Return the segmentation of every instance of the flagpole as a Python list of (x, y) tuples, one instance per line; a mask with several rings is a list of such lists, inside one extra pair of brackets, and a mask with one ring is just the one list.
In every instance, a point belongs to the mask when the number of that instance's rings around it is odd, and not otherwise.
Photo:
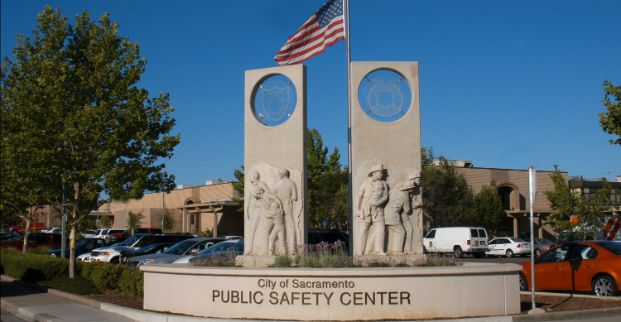
[[(350, 67), (351, 63), (350, 48), (350, 35), (349, 12), (350, 7), (349, 4), (349, 0), (343, 0), (344, 8), (345, 35), (346, 45), (347, 73), (347, 100), (348, 122), (348, 174), (348, 184), (349, 192), (348, 197), (349, 205), (348, 209), (349, 213), (348, 227), (350, 238), (354, 235), (353, 230), (353, 212), (352, 189), (352, 153), (351, 130), (352, 119), (351, 112), (351, 74)], [(352, 247), (353, 243), (350, 239), (349, 248), (350, 253), (353, 253)]]

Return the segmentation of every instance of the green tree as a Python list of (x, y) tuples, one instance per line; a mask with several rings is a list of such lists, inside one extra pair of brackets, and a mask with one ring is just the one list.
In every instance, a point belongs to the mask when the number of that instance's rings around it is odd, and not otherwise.
[(324, 144), (322, 136), (317, 129), (311, 129), (307, 131), (307, 161), (308, 212), (309, 223), (310, 227), (319, 228), (324, 218), (328, 220), (330, 226), (340, 229), (347, 227), (348, 213), (348, 173), (347, 168), (343, 169), (340, 164), (340, 153), (336, 147), (328, 157), (328, 149)]
[(162, 220), (162, 228), (163, 232), (169, 232), (173, 229), (174, 225), (174, 219), (172, 215), (167, 211), (165, 211)]
[[(167, 191), (174, 188), (174, 177), (165, 173), (163, 159), (172, 157), (172, 151), (179, 141), (179, 136), (170, 134), (175, 123), (167, 93), (150, 99), (146, 89), (137, 86), (147, 61), (140, 57), (138, 45), (118, 35), (118, 25), (112, 22), (107, 14), (92, 22), (87, 11), (76, 17), (75, 25), (69, 24), (59, 11), (47, 6), (37, 18), (37, 29), (33, 31), (33, 39), (18, 37), (18, 44), (13, 51), (15, 62), (5, 61), (6, 81), (2, 83), (4, 100), (11, 112), (38, 109), (39, 113), (15, 113), (24, 116), (17, 131), (28, 126), (37, 128), (49, 137), (48, 144), (38, 153), (47, 155), (48, 166), (54, 170), (55, 177), (52, 181), (65, 183), (70, 205), (70, 248), (69, 277), (75, 277), (75, 244), (77, 223), (96, 205), (98, 194), (104, 190), (112, 199), (140, 198), (145, 191)], [(27, 98), (34, 89), (40, 92), (40, 100), (36, 106)], [(41, 115), (47, 118), (41, 122)]]
[(603, 130), (607, 133), (617, 137), (617, 138), (609, 140), (611, 144), (621, 145), (621, 86), (616, 86), (606, 79), (604, 82), (604, 95), (602, 102), (607, 111), (599, 113), (600, 119), (600, 124)]
[(235, 169), (234, 172), (234, 176), (238, 182), (234, 182), (233, 185), (234, 190), (236, 191), (240, 199), (243, 199), (244, 193), (244, 166), (242, 165), (239, 169)]
[(102, 216), (99, 221), (99, 226), (102, 228), (111, 228), (113, 225), (113, 217), (111, 216)]
[[(62, 84), (62, 68), (53, 64), (59, 46), (54, 39), (38, 39), (33, 45), (18, 36), (19, 45), (14, 52), (17, 57), (29, 56), (30, 64), (15, 63), (4, 57), (2, 64), (0, 95), (1, 114), (0, 121), (1, 137), (0, 146), (2, 153), (1, 164), (0, 207), (3, 218), (14, 219), (18, 218), (22, 221), (25, 233), (22, 251), (27, 252), (27, 243), (31, 222), (36, 211), (46, 205), (59, 203), (61, 196), (61, 177), (56, 175), (58, 167), (48, 161), (56, 156), (56, 150), (50, 149), (54, 144), (54, 121), (47, 118), (47, 106), (51, 104), (46, 87), (41, 84), (56, 88)], [(57, 29), (64, 27), (63, 21), (57, 21), (48, 28)], [(49, 30), (41, 30), (36, 36), (46, 35), (53, 32)], [(31, 53), (32, 46), (38, 46), (37, 56)]]
[(139, 227), (140, 224), (144, 216), (142, 213), (137, 213), (129, 211), (127, 219), (127, 224), (128, 228), (132, 234), (133, 235), (134, 230)]
[(432, 219), (434, 227), (452, 226), (468, 224), (468, 215), (473, 203), (473, 195), (464, 177), (456, 172), (454, 168), (442, 156), (438, 165), (427, 166), (423, 168), (421, 182), (423, 198), (423, 210), (426, 215)]
[(544, 192), (553, 210), (546, 220), (551, 223), (559, 230), (565, 230), (570, 228), (570, 217), (576, 214), (576, 211), (580, 203), (580, 196), (572, 192), (566, 179), (562, 175), (557, 165), (554, 166), (554, 171), (550, 176), (552, 180), (554, 187), (553, 189)]
[[(347, 168), (342, 168), (340, 161), (340, 154), (338, 149), (334, 148), (333, 152), (328, 156), (328, 148), (324, 146), (323, 140), (319, 131), (315, 129), (307, 130), (307, 193), (308, 207), (307, 212), (309, 219), (310, 226), (316, 228), (320, 227), (323, 219), (327, 218), (331, 228), (343, 230), (347, 228), (348, 212), (348, 196), (349, 192), (348, 183), (348, 172)], [(233, 185), (235, 190), (242, 196), (244, 192), (244, 166), (234, 171), (234, 175), (238, 182)]]
[(467, 217), (469, 225), (479, 226), (487, 228), (491, 235), (495, 235), (497, 232), (497, 228), (506, 220), (507, 216), (503, 208), (502, 201), (494, 181), (490, 186), (486, 185), (482, 187), (481, 191), (474, 196), (472, 207), (468, 213), (468, 217)]

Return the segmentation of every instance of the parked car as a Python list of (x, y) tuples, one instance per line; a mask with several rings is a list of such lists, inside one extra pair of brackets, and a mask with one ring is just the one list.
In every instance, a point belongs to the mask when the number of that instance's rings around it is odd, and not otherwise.
[[(45, 228), (45, 225), (42, 223), (31, 223), (30, 226), (30, 230), (31, 232), (35, 232), (44, 228)], [(18, 233), (22, 233), (24, 232), (24, 228), (22, 224), (17, 224), (19, 225), (15, 225), (8, 227), (9, 231), (18, 232)]]
[(98, 230), (87, 229), (82, 233), (81, 234), (83, 238), (95, 238), (98, 232)]
[[(39, 247), (59, 248), (61, 244), (61, 238), (62, 238), (60, 234), (53, 234), (34, 232), (28, 234), (28, 244), (30, 248)], [(0, 247), (4, 248), (9, 247), (20, 249), (23, 247), (23, 235), (20, 234), (19, 236), (15, 235), (13, 238), (7, 239), (0, 241)]]
[(121, 263), (126, 264), (129, 258), (137, 256), (160, 253), (165, 251), (176, 243), (170, 242), (165, 243), (156, 243), (152, 244), (136, 249), (129, 248), (121, 250), (120, 261)]
[[(76, 242), (76, 256), (78, 256), (91, 251), (96, 248), (103, 247), (108, 245), (105, 240), (101, 239), (91, 238), (82, 239)], [(49, 250), (47, 254), (54, 257), (59, 257), (62, 253), (61, 248)], [(65, 250), (65, 258), (68, 258), (70, 255), (70, 250), (67, 244), (67, 248)]]
[(122, 249), (137, 249), (154, 243), (171, 242), (176, 242), (194, 237), (193, 235), (187, 234), (137, 234), (128, 238), (122, 242), (117, 243), (108, 247), (94, 249), (92, 252), (81, 255), (76, 259), (83, 261), (91, 262), (95, 261), (102, 262), (119, 263)]
[[(565, 242), (555, 246), (535, 260), (535, 286), (537, 291), (568, 291), (591, 292), (599, 296), (611, 296), (619, 294), (621, 282), (621, 242), (615, 241), (582, 241), (578, 242)], [(531, 264), (529, 260), (522, 264), (522, 271), (520, 275), (520, 290), (528, 290), (532, 287), (531, 274)]]
[(423, 249), (425, 253), (452, 253), (455, 258), (461, 258), (465, 254), (471, 254), (475, 257), (484, 257), (488, 247), (488, 235), (485, 229), (480, 227), (443, 227), (431, 229), (423, 239)]
[(40, 232), (45, 233), (56, 233), (60, 234), (61, 232), (61, 227), (50, 227), (42, 229), (41, 228)]
[(106, 240), (108, 242), (118, 242), (126, 239), (130, 236), (129, 235), (126, 230), (127, 229), (109, 229), (103, 233), (101, 238)]
[[(140, 227), (134, 229), (134, 234), (139, 233), (162, 234), (162, 229), (160, 228), (141, 227)], [(129, 232), (129, 229), (128, 230)]]
[(486, 255), (513, 257), (514, 255), (518, 255), (525, 256), (531, 254), (531, 246), (529, 242), (527, 242), (520, 238), (508, 237), (498, 237), (489, 241), (488, 246), (488, 251), (485, 251)]
[(238, 256), (243, 254), (244, 247), (244, 243), (243, 239), (239, 239), (235, 240), (226, 240), (215, 245), (201, 252), (196, 256), (188, 256), (181, 258), (174, 262), (176, 264), (184, 264), (188, 263), (191, 265), (201, 265), (199, 263), (208, 261), (217, 257), (228, 258)]
[(4, 233), (0, 234), (0, 240), (11, 240), (18, 239), (22, 238), (23, 235), (17, 232), (8, 230), (10, 231), (2, 232)]
[(543, 238), (535, 238), (534, 241), (534, 246), (535, 256), (539, 256), (543, 253), (549, 250), (555, 243), (547, 239)]
[(127, 260), (127, 265), (130, 267), (138, 267), (144, 265), (154, 264), (171, 263), (180, 258), (189, 255), (196, 255), (201, 251), (207, 249), (216, 244), (225, 240), (224, 238), (201, 237), (197, 237), (181, 241), (172, 246), (164, 252), (160, 253), (133, 257)]

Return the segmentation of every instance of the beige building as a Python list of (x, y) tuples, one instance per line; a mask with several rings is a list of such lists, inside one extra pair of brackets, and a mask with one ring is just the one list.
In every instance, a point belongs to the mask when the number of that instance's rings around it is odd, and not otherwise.
[(243, 235), (243, 217), (242, 204), (239, 200), (236, 192), (233, 188), (232, 182), (219, 182), (202, 186), (186, 187), (180, 187), (167, 193), (156, 193), (146, 194), (140, 199), (131, 199), (127, 201), (114, 201), (103, 204), (96, 212), (92, 212), (91, 216), (113, 216), (113, 228), (126, 228), (130, 212), (143, 215), (139, 227), (161, 228), (164, 214), (170, 215), (174, 226), (170, 231), (179, 232), (187, 232), (199, 234), (204, 233), (215, 236), (234, 235)]
[[(459, 164), (454, 163), (457, 172), (464, 176), (474, 193), (478, 193), (484, 185), (489, 185), (494, 181), (502, 200), (503, 206), (507, 214), (507, 222), (501, 227), (497, 227), (497, 231), (516, 237), (528, 236), (530, 228), (529, 179), (528, 170), (485, 168), (474, 167), (468, 162), (463, 162)], [(552, 171), (537, 171), (536, 175), (537, 187), (534, 208), (534, 221), (535, 237), (552, 239), (556, 238), (557, 234), (550, 225), (546, 224), (546, 218), (552, 211), (550, 204), (544, 192), (555, 189), (551, 177)], [(568, 181), (568, 172), (560, 172), (564, 179)]]

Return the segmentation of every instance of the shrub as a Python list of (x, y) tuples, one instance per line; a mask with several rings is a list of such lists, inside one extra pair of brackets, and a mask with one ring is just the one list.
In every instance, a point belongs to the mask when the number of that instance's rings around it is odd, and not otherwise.
[(79, 277), (71, 279), (66, 276), (61, 277), (57, 277), (49, 281), (45, 281), (38, 283), (41, 285), (62, 291), (75, 294), (83, 295), (95, 293), (97, 290), (93, 283), (89, 280)]
[(324, 242), (317, 244), (303, 245), (301, 253), (291, 257), (285, 256), (280, 256), (276, 258), (272, 267), (351, 267), (355, 267), (351, 256), (348, 255), (343, 243), (340, 240), (332, 244)]
[(95, 263), (99, 265), (94, 265), (90, 275), (90, 278), (95, 286), (101, 291), (109, 290), (118, 288), (118, 285), (124, 270), (128, 269), (120, 265), (116, 265), (108, 263)]
[(76, 294), (88, 294), (93, 293), (97, 290), (101, 291), (119, 289), (122, 293), (143, 297), (143, 271), (130, 269), (124, 266), (98, 262), (92, 263), (77, 261), (77, 268), (78, 276), (73, 279), (68, 279), (68, 260), (45, 255), (25, 254), (12, 249), (2, 249), (0, 253), (0, 262), (5, 274), (21, 280), (34, 283)]
[(139, 297), (142, 297), (144, 293), (144, 275), (142, 271), (134, 269), (125, 269), (122, 274), (119, 283), (119, 288), (122, 293)]
[(14, 250), (5, 250), (3, 249), (1, 253), (1, 263), (5, 271), (5, 274), (21, 280), (34, 283), (46, 280), (50, 280), (56, 277), (67, 275), (68, 261), (64, 259), (56, 258), (47, 255), (33, 254), (28, 253), (24, 254)]

